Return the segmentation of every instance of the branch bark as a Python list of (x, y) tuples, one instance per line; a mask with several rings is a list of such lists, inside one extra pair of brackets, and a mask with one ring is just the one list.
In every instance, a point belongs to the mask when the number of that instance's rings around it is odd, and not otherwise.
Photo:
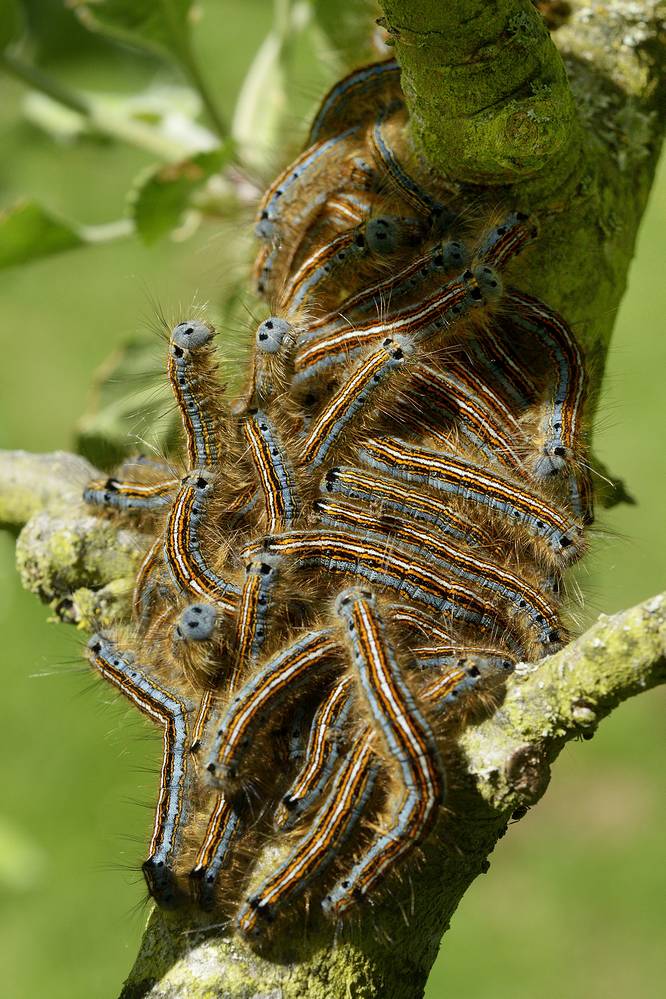
[[(472, 203), (496, 205), (498, 201), (535, 212), (543, 228), (538, 251), (520, 262), (520, 285), (560, 309), (575, 325), (598, 389), (615, 312), (623, 293), (640, 219), (649, 193), (664, 126), (664, 11), (658, 0), (572, 3), (573, 17), (550, 41), (528, 0), (480, 2), (465, 0), (384, 0), (386, 25), (395, 42), (411, 113), (413, 145), (429, 169), (466, 188)], [(601, 618), (591, 630), (556, 656), (519, 669), (509, 682), (503, 705), (489, 717), (472, 723), (452, 742), (447, 765), (451, 786), (449, 809), (404, 891), (363, 915), (363, 927), (355, 926), (334, 945), (329, 930), (313, 919), (301, 936), (279, 942), (279, 951), (255, 952), (201, 915), (154, 911), (122, 999), (217, 996), (229, 999), (373, 996), (410, 999), (421, 994), (441, 937), (469, 884), (486, 868), (487, 858), (515, 810), (536, 803), (548, 785), (551, 764), (567, 740), (591, 733), (600, 720), (626, 698), (666, 680), (666, 594), (612, 618)], [(17, 557), (24, 584), (55, 606), (60, 616), (84, 625), (104, 624), (123, 612), (142, 539), (129, 531), (111, 539), (105, 522), (87, 516), (78, 499), (81, 483), (93, 473), (73, 456), (28, 456), (14, 452), (0, 459), (0, 520), (16, 527), (28, 520), (17, 542)], [(262, 859), (267, 869), (276, 863), (273, 851)]]

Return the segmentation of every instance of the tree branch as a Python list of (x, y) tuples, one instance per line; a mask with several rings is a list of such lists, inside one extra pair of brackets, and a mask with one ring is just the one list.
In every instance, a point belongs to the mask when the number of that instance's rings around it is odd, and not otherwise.
[(127, 614), (138, 560), (151, 539), (131, 530), (119, 530), (114, 522), (92, 515), (81, 499), (85, 483), (101, 474), (82, 457), (62, 452), (46, 455), (34, 455), (21, 451), (0, 452), (0, 524), (16, 529), (25, 524), (17, 539), (16, 552), (17, 565), (23, 586), (49, 605), (60, 619), (88, 630), (107, 626)]
[(385, 0), (386, 26), (394, 40), (403, 72), (403, 89), (409, 102), (412, 132), (427, 158), (441, 172), (466, 183), (492, 185), (513, 183), (557, 167), (556, 163), (573, 158), (582, 138), (562, 59), (551, 39), (542, 17), (528, 0), (478, 0), (441, 3), (436, 0)]

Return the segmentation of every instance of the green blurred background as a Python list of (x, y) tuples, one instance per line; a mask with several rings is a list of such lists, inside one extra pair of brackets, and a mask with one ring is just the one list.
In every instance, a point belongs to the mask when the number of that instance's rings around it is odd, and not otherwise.
[[(4, 793), (0, 802), (0, 971), (1, 993), (13, 999), (115, 997), (135, 954), (146, 916), (144, 885), (138, 870), (150, 823), (160, 739), (90, 678), (78, 660), (82, 638), (65, 626), (47, 623), (47, 610), (19, 587), (13, 563), (14, 538), (0, 531), (0, 621), (6, 698), (0, 735)], [(489, 873), (474, 884), (461, 905), (429, 982), (427, 998), (488, 999), (661, 998), (666, 972), (663, 937), (666, 888), (663, 849), (666, 808), (663, 791), (665, 693), (659, 690), (624, 705), (589, 743), (572, 743), (559, 759), (548, 795), (497, 847)], [(148, 249), (135, 240), (81, 250), (0, 273), (2, 309), (0, 383), (0, 447), (44, 452), (71, 446), (73, 426), (86, 407), (91, 373), (128, 334), (148, 333), (157, 302), (168, 313), (193, 299), (218, 302), (226, 265), (223, 244), (233, 233), (209, 225), (187, 242), (164, 241)], [(666, 171), (662, 169), (642, 228), (627, 295), (620, 311), (598, 418), (597, 453), (625, 481), (640, 503), (602, 514), (592, 553), (579, 576), (586, 594), (585, 620), (632, 604), (664, 588), (664, 517), (663, 377), (666, 361), (663, 321), (666, 305), (663, 271)], [(91, 225), (118, 218), (131, 180), (151, 157), (125, 147), (95, 143), (56, 145), (21, 114), (22, 87), (0, 75), (0, 205), (9, 205), (18, 195), (36, 195), (50, 207)], [(132, 93), (150, 82), (159, 66), (91, 39), (70, 20), (50, 19), (57, 3), (34, 3), (40, 42), (36, 54), (48, 71), (73, 85)], [(223, 111), (230, 115), (241, 78), (272, 19), (269, 0), (206, 0), (193, 40)], [(299, 98), (305, 106), (321, 87), (305, 72)]]

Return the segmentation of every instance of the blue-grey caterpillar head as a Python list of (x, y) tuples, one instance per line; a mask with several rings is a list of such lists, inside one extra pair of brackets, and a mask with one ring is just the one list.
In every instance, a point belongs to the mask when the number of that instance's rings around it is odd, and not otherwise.
[(182, 894), (178, 887), (174, 872), (162, 857), (157, 855), (147, 859), (142, 866), (144, 877), (150, 894), (161, 908), (173, 909), (179, 906), (183, 901)]
[(211, 470), (203, 468), (199, 468), (193, 470), (185, 475), (181, 480), (182, 485), (195, 490), (200, 495), (206, 495), (212, 491), (215, 475)]
[(275, 554), (264, 554), (250, 560), (245, 567), (246, 576), (256, 575), (261, 577), (266, 584), (270, 584), (278, 573), (281, 557)]
[(482, 300), (487, 303), (497, 301), (501, 296), (503, 292), (503, 283), (497, 271), (489, 265), (482, 264), (473, 268), (472, 272), (480, 293)]
[(468, 250), (462, 242), (457, 240), (449, 240), (440, 244), (439, 251), (434, 254), (434, 260), (435, 266), (446, 272), (453, 271), (460, 271), (468, 266), (470, 259), (470, 255)]
[(281, 348), (283, 344), (292, 332), (293, 328), (291, 324), (285, 319), (275, 316), (270, 316), (259, 325), (256, 335), (256, 344), (258, 349), (266, 353), (277, 353)]
[(213, 605), (202, 603), (194, 603), (187, 606), (180, 615), (175, 632), (176, 638), (183, 641), (208, 641), (214, 633), (218, 615), (217, 609)]
[(214, 329), (210, 325), (198, 320), (191, 320), (180, 323), (174, 327), (171, 334), (171, 345), (182, 349), (193, 350), (205, 345), (210, 341), (214, 334)]
[(269, 220), (268, 217), (262, 217), (255, 226), (255, 234), (259, 239), (269, 240), (273, 239), (276, 233), (276, 227), (273, 221)]
[(372, 253), (387, 255), (394, 253), (405, 246), (418, 245), (423, 236), (423, 226), (419, 219), (390, 215), (376, 216), (369, 220), (365, 228), (365, 242), (368, 250)]
[(534, 474), (539, 479), (560, 475), (567, 467), (567, 463), (571, 460), (572, 456), (571, 450), (560, 444), (547, 441), (543, 446), (541, 453), (537, 456), (534, 462)]
[(374, 595), (371, 591), (358, 587), (350, 587), (340, 592), (336, 598), (334, 605), (335, 613), (343, 618), (347, 618), (351, 615), (354, 606), (359, 600), (363, 600), (374, 606), (376, 602)]

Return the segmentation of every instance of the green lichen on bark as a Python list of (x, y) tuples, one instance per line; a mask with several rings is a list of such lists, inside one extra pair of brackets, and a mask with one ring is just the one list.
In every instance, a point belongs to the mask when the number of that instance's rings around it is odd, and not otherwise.
[(0, 453), (0, 523), (15, 529), (21, 527), (16, 546), (16, 562), (22, 584), (51, 607), (58, 618), (88, 630), (107, 627), (127, 613), (139, 556), (149, 541), (134, 530), (119, 530), (113, 521), (94, 516), (81, 500), (86, 482), (100, 474), (86, 460), (78, 456), (59, 452), (49, 455), (34, 455), (19, 451)]
[(427, 159), (443, 173), (467, 183), (491, 185), (521, 182), (571, 155), (579, 140), (575, 111), (562, 60), (539, 13), (528, 0), (522, 2), (477, 0), (442, 3), (434, 0), (384, 0), (385, 23), (394, 40), (403, 71), (403, 85), (410, 107), (412, 131)]

